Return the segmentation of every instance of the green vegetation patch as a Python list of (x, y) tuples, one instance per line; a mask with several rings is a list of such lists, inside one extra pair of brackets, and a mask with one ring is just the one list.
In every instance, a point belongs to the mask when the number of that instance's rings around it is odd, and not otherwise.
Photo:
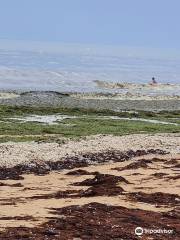
[[(97, 119), (94, 117), (101, 116), (107, 116), (130, 117), (135, 117), (160, 120), (174, 122), (179, 122), (180, 116), (180, 112), (163, 112), (159, 113), (139, 112), (123, 112), (117, 113), (110, 111), (96, 111), (91, 109), (87, 110), (83, 109), (75, 109), (53, 108), (44, 108), (12, 107), (0, 106), (0, 142), (13, 141), (60, 141), (59, 139), (63, 137), (68, 138), (78, 138), (80, 137), (98, 134), (106, 134), (121, 135), (143, 133), (180, 133), (180, 126), (171, 125), (157, 124), (147, 122), (133, 121), (127, 120)], [(32, 114), (39, 115), (64, 114), (72, 116), (79, 116), (79, 118), (69, 119), (65, 119), (57, 124), (55, 125), (42, 124), (33, 122), (20, 123), (20, 122), (13, 120), (6, 121), (7, 118), (16, 117), (20, 117), (30, 115), (34, 115)]]

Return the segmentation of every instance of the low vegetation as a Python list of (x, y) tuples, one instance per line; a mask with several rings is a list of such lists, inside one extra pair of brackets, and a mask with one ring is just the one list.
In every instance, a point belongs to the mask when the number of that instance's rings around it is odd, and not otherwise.
[[(13, 107), (0, 106), (0, 142), (15, 141), (59, 141), (60, 137), (71, 138), (77, 138), (90, 135), (99, 134), (109, 134), (120, 135), (140, 133), (180, 133), (180, 125), (169, 125), (157, 124), (146, 122), (122, 120), (102, 119), (98, 119), (94, 117), (98, 116), (107, 116), (132, 117), (161, 120), (180, 123), (180, 112), (162, 112), (158, 113), (150, 112), (123, 112), (117, 113), (110, 111), (97, 111), (90, 109), (89, 110), (83, 109), (73, 109), (51, 108)], [(55, 125), (42, 124), (35, 122), (31, 122), (21, 123), (17, 121), (13, 120), (8, 120), (8, 118), (15, 117), (20, 117), (33, 114), (42, 115), (59, 114), (74, 115), (78, 117), (74, 119), (65, 119), (57, 124)]]

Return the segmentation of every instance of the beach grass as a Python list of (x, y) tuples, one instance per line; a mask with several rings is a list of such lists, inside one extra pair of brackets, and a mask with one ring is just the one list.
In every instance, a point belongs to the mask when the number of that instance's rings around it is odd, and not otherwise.
[[(150, 119), (164, 120), (174, 122), (179, 122), (180, 113), (176, 111), (177, 112), (163, 112), (159, 113), (147, 112), (123, 112), (117, 113), (110, 111), (97, 111), (90, 109), (74, 109), (52, 108), (43, 108), (21, 107), (14, 107), (0, 106), (0, 142), (15, 141), (13, 142), (32, 141), (59, 141), (60, 138), (79, 138), (85, 136), (100, 134), (105, 134), (120, 135), (144, 133), (180, 133), (180, 126), (160, 124), (156, 124), (147, 122), (134, 121), (126, 120), (121, 120), (94, 118), (97, 116), (104, 116), (135, 117)], [(77, 118), (71, 119), (65, 119), (57, 124), (55, 125), (42, 124), (35, 122), (29, 122), (21, 123), (17, 121), (13, 120), (8, 120), (8, 118), (13, 117), (20, 117), (35, 114), (40, 115), (44, 115), (59, 114), (57, 113), (73, 116), (77, 116)]]
[(58, 113), (62, 114), (73, 115), (78, 116), (83, 114), (93, 116), (91, 115), (102, 116), (109, 116), (130, 117), (150, 118), (163, 119), (180, 118), (180, 111), (165, 111), (157, 112), (143, 111), (139, 111), (137, 112), (136, 110), (128, 111), (117, 112), (105, 109), (103, 110), (88, 109), (74, 108), (64, 108), (56, 107), (58, 108), (52, 107), (32, 107), (22, 106), (20, 107), (16, 106), (12, 106), (0, 105), (0, 118), (2, 117), (19, 116), (23, 116), (31, 114), (43, 115), (58, 114)]

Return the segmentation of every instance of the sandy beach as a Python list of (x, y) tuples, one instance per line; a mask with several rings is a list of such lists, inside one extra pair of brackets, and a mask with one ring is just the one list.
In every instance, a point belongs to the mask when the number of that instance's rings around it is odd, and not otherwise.
[(0, 240), (180, 240), (180, 66), (180, 33), (179, 29), (180, 15), (180, 1), (129, 1), (79, 0), (75, 1), (55, 0), (7, 1), (0, 1), (0, 178)]
[[(149, 135), (140, 134), (119, 137), (101, 135), (88, 137), (79, 141), (68, 141), (61, 145), (53, 143), (12, 143), (0, 144), (1, 169), (0, 174), (1, 195), (0, 200), (1, 207), (0, 222), (0, 239), (15, 239), (11, 236), (27, 236), (29, 240), (32, 236), (43, 240), (45, 235), (49, 240), (53, 235), (57, 239), (72, 239), (79, 234), (88, 240), (90, 234), (109, 239), (118, 235), (128, 240), (134, 235), (134, 231), (137, 226), (152, 228), (152, 217), (158, 220), (153, 225), (154, 229), (162, 228), (170, 231), (174, 239), (178, 239), (179, 229), (178, 213), (179, 197), (179, 183), (180, 134), (163, 134)], [(105, 219), (109, 222), (105, 233), (102, 226), (106, 226)], [(162, 235), (161, 239), (169, 239), (167, 235)], [(122, 215), (126, 218), (125, 224)], [(116, 231), (113, 230), (116, 225)]]
[(2, 93), (0, 101), (1, 106), (0, 163), (0, 239), (19, 239), (60, 240), (91, 239), (131, 239), (136, 240), (140, 239), (135, 234), (135, 228), (140, 227), (147, 231), (143, 239), (147, 240), (154, 239), (148, 231), (162, 229), (168, 233), (159, 235), (161, 240), (168, 240), (172, 237), (177, 240), (179, 235), (179, 207), (180, 202), (179, 181), (180, 148), (179, 117), (179, 98), (175, 96), (167, 97), (161, 99), (136, 95), (132, 98), (127, 96), (67, 93), (51, 92), (41, 92), (9, 93)]

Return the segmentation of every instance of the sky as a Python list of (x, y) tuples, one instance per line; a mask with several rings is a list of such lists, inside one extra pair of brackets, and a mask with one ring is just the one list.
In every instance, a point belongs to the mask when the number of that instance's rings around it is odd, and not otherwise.
[(12, 41), (19, 40), (23, 41), (56, 42), (67, 43), (84, 44), (105, 45), (138, 47), (153, 48), (167, 48), (180, 49), (180, 13), (179, 15), (180, 4), (180, 0), (28, 0), (0, 0), (0, 40), (7, 40)]

